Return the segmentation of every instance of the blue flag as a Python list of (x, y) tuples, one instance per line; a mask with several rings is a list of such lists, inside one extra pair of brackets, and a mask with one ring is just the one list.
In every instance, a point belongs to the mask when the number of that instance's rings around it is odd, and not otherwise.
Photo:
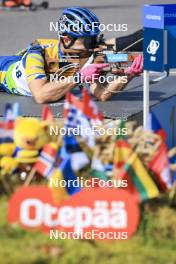
[(77, 177), (73, 171), (71, 165), (71, 161), (69, 157), (67, 158), (62, 160), (59, 166), (59, 169), (62, 173), (64, 181), (65, 179), (66, 185), (66, 190), (69, 195), (72, 195), (80, 191), (82, 189), (79, 186), (78, 182), (78, 178)]

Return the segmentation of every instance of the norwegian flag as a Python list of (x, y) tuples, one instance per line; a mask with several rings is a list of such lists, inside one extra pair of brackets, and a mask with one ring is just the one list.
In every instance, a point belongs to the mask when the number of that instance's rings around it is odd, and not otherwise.
[(42, 150), (38, 159), (35, 165), (34, 164), (34, 169), (44, 177), (48, 178), (49, 177), (51, 176), (56, 159), (57, 153), (57, 149), (50, 144), (48, 144), (44, 146), (43, 150)]
[(165, 191), (171, 188), (172, 184), (172, 179), (170, 170), (168, 157), (167, 153), (168, 153), (166, 144), (163, 141), (160, 146), (157, 152), (154, 156), (152, 160), (150, 162), (148, 166), (155, 174), (156, 176), (156, 181), (161, 190), (161, 191)]

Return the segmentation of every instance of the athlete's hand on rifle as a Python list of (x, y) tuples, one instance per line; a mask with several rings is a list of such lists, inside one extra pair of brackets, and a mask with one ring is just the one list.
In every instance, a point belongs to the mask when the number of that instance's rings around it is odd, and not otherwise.
[(110, 65), (107, 63), (102, 63), (100, 64), (91, 64), (80, 70), (81, 77), (83, 80), (84, 81), (91, 81), (91, 83), (94, 79), (98, 79), (100, 75), (102, 69)]
[(129, 74), (140, 75), (143, 71), (143, 55), (140, 55), (136, 57), (133, 62), (131, 66), (132, 67), (130, 67), (125, 70), (125, 74), (131, 75)]

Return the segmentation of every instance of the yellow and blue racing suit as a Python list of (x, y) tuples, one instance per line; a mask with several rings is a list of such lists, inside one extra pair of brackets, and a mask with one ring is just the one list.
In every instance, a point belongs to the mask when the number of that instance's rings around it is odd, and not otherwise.
[(30, 45), (21, 55), (11, 56), (0, 56), (0, 90), (5, 91), (12, 94), (16, 94), (28, 96), (32, 96), (29, 88), (29, 84), (32, 80), (41, 79), (46, 80), (47, 78), (45, 70), (45, 60), (44, 53), (48, 57), (59, 61), (59, 41), (55, 39), (37, 39), (37, 45)]

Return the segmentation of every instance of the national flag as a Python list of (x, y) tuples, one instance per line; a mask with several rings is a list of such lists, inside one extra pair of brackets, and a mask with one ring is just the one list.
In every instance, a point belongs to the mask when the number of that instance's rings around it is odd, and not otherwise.
[(148, 165), (149, 168), (155, 173), (156, 177), (156, 182), (157, 182), (159, 187), (161, 190), (162, 191), (166, 191), (166, 190), (171, 188), (172, 184), (172, 179), (170, 169), (168, 156), (168, 152), (166, 144), (164, 143), (165, 142), (161, 143), (157, 151), (152, 159)]
[(44, 177), (48, 178), (49, 177), (51, 176), (53, 170), (57, 155), (57, 149), (55, 145), (56, 144), (49, 144), (45, 145), (38, 158), (34, 166), (34, 169)]
[(90, 119), (93, 124), (101, 124), (101, 122), (103, 119), (103, 115), (98, 108), (98, 107), (89, 94), (87, 90), (87, 89), (84, 88), (82, 92), (83, 96), (83, 113)]
[(145, 201), (149, 199), (155, 198), (159, 195), (159, 191), (156, 185), (144, 166), (139, 158), (135, 152), (129, 157), (130, 158), (126, 161), (125, 165), (119, 175), (119, 179), (123, 180), (127, 180), (128, 185), (127, 189), (134, 197), (137, 202), (141, 202)]
[(128, 136), (122, 133), (126, 128), (125, 123), (126, 122), (122, 120), (121, 119), (120, 124), (118, 128), (120, 133), (116, 136), (116, 140), (125, 140), (127, 137)]
[(12, 120), (8, 120), (10, 121), (4, 121), (0, 122), (0, 144), (5, 143), (11, 143), (15, 140), (13, 138), (14, 136), (14, 121)]
[(51, 174), (51, 176), (48, 183), (49, 188), (51, 188), (52, 195), (55, 202), (58, 203), (63, 201), (69, 196), (66, 190), (66, 188), (62, 187), (61, 181), (63, 181), (63, 176), (61, 170), (57, 169), (59, 168), (54, 168)]
[(132, 154), (132, 150), (127, 140), (122, 139), (118, 139), (115, 144), (114, 157), (114, 169), (115, 179), (116, 177), (124, 166), (126, 162)]
[(4, 118), (5, 119), (1, 122), (0, 123), (0, 144), (5, 143), (12, 143), (14, 140), (14, 132), (15, 120), (16, 118), (19, 114), (19, 104), (17, 103), (12, 104), (8, 103), (7, 103), (5, 107)]
[(166, 141), (167, 135), (165, 131), (162, 127), (159, 121), (156, 116), (152, 111), (149, 116), (149, 118), (147, 128), (148, 130), (152, 131), (160, 136), (163, 140), (164, 141)]
[[(68, 153), (66, 148), (65, 141), (64, 144), (59, 150), (57, 154), (56, 162), (55, 163), (55, 167), (58, 171), (59, 177), (59, 179), (64, 180), (66, 186), (61, 188), (65, 188), (65, 190), (68, 195), (72, 195), (75, 193), (79, 192), (81, 189), (79, 186), (78, 178), (73, 170), (71, 162), (71, 157), (70, 153)], [(78, 185), (74, 185), (76, 181)], [(57, 188), (54, 190), (57, 191)], [(59, 187), (58, 190), (60, 193)], [(58, 177), (57, 175), (56, 177)]]
[(42, 120), (46, 121), (46, 120), (51, 123), (55, 122), (54, 121), (53, 113), (50, 107), (48, 106), (44, 106), (42, 110), (42, 112), (41, 116)]
[[(71, 162), (69, 157), (68, 155), (60, 162), (59, 166), (52, 171), (51, 176), (49, 180), (49, 187), (51, 188), (52, 194), (53, 197), (55, 202), (60, 202), (67, 198), (67, 197), (75, 194), (80, 191), (81, 191), (81, 187), (79, 185), (79, 181), (77, 177), (74, 173), (71, 166)], [(62, 152), (65, 153), (65, 151)]]
[(80, 188), (78, 178), (75, 174), (73, 170), (71, 164), (71, 160), (69, 156), (67, 159), (62, 160), (61, 164), (59, 165), (58, 169), (62, 172), (63, 178), (64, 179), (66, 183), (66, 187), (65, 187), (68, 194), (68, 195), (72, 195), (80, 191), (81, 190), (81, 186)]
[(67, 118), (68, 113), (70, 108), (74, 106), (77, 110), (78, 109), (83, 112), (83, 103), (80, 99), (80, 98), (77, 97), (72, 94), (73, 93), (68, 92), (66, 96), (66, 97), (64, 105), (63, 117), (66, 118)]
[(67, 130), (72, 132), (72, 134), (81, 136), (85, 141), (90, 148), (94, 147), (95, 143), (95, 139), (94, 134), (92, 130), (92, 127), (89, 121), (86, 116), (82, 113), (83, 112), (74, 106), (70, 106), (70, 107), (68, 110), (67, 117), (65, 120), (65, 126)]
[(70, 157), (71, 165), (71, 166), (74, 171), (78, 171), (83, 168), (87, 165), (88, 165), (90, 161), (87, 155), (82, 150), (76, 138), (73, 134), (69, 135), (65, 135), (63, 139), (66, 150)]
[(13, 103), (15, 104), (7, 103), (5, 106), (4, 119), (6, 122), (9, 121), (14, 121), (17, 117), (18, 115), (19, 117), (19, 103)]
[(103, 117), (102, 113), (98, 110), (98, 108), (95, 103), (91, 98), (86, 89), (83, 89), (83, 97), (82, 95), (83, 100), (81, 100), (72, 94), (71, 93), (67, 93), (66, 99), (64, 107), (64, 112), (65, 124), (66, 128), (68, 128), (77, 129), (78, 133), (85, 141), (90, 148), (94, 147), (95, 143), (95, 135), (94, 137), (95, 131), (94, 132), (93, 129), (92, 125), (101, 125)]
[(98, 122), (103, 120), (103, 116), (102, 112), (99, 111), (98, 107), (91, 97), (86, 89), (84, 88), (82, 91), (82, 100), (69, 92), (68, 94), (67, 92), (64, 108), (64, 117), (66, 117), (68, 113), (69, 108), (72, 106), (73, 106), (81, 111), (89, 120), (93, 120)]

